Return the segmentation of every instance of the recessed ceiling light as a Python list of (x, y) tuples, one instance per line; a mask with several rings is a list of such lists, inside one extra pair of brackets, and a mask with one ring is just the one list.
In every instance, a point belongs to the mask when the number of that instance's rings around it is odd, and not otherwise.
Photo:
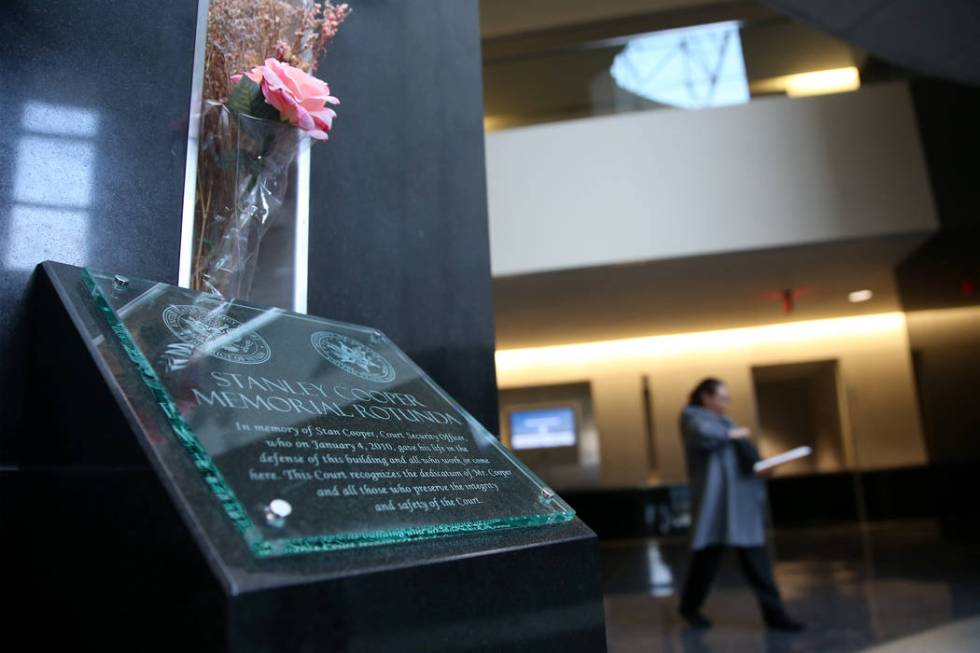
[(848, 298), (851, 303), (859, 303), (869, 301), (873, 296), (873, 292), (869, 289), (861, 289), (849, 293)]

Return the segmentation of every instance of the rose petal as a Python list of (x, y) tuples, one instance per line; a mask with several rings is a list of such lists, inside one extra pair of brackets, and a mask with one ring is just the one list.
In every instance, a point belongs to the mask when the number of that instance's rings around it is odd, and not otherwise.
[(311, 137), (320, 140), (325, 140), (337, 114), (326, 106), (339, 104), (339, 100), (331, 95), (327, 83), (312, 76), (299, 69), (270, 58), (262, 65), (245, 74), (260, 83), (265, 101), (278, 110), (282, 119), (309, 133)]
[(336, 117), (336, 113), (329, 109), (322, 109), (321, 111), (313, 112), (311, 114), (313, 118), (321, 129), (328, 130), (332, 128), (332, 120)]

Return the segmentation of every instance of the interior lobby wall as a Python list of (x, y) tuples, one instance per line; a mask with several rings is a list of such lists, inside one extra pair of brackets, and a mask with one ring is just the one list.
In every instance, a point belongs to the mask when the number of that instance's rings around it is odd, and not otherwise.
[(980, 131), (976, 127), (976, 117), (980, 111), (980, 88), (934, 80), (919, 80), (912, 87), (941, 226), (940, 231), (899, 265), (896, 271), (897, 286), (908, 318), (910, 341), (915, 363), (930, 461), (972, 464), (980, 458), (980, 417), (973, 406), (980, 375), (980, 258), (976, 255), (980, 248), (980, 162), (974, 154), (980, 146)]
[(908, 311), (908, 323), (919, 380), (923, 418), (927, 429), (930, 460), (937, 462), (957, 462), (980, 459), (980, 413), (975, 408), (978, 372), (980, 368), (980, 306), (964, 306), (955, 308)]
[(932, 231), (938, 224), (907, 84), (881, 83), (852, 93), (806, 98), (770, 98), (744, 105), (695, 111), (653, 110), (498, 131), (487, 135), (487, 174), (493, 275), (500, 276), (893, 234)]
[[(702, 378), (715, 375), (726, 381), (733, 397), (731, 416), (739, 423), (758, 429), (751, 366), (838, 360), (844, 408), (842, 412), (845, 465), (865, 470), (924, 464), (927, 460), (917, 405), (905, 318), (900, 312), (877, 315), (795, 323), (579, 345), (497, 352), (498, 386), (508, 388), (588, 380), (592, 383), (594, 413), (600, 436), (601, 487), (629, 487), (655, 482), (671, 484), (687, 482), (684, 455), (677, 419), (691, 389)], [(659, 470), (648, 470), (641, 383), (643, 373), (650, 376), (654, 433)]]

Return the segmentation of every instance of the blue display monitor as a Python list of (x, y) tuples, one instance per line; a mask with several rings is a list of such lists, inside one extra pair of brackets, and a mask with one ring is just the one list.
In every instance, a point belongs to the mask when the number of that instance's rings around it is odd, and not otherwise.
[(563, 447), (571, 447), (576, 445), (577, 437), (576, 410), (570, 406), (512, 410), (509, 417), (511, 447), (515, 450)]

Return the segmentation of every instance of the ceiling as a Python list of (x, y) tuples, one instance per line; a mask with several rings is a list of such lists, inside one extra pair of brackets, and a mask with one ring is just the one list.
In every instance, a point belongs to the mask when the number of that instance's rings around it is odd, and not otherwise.
[[(740, 327), (802, 320), (859, 315), (900, 310), (893, 273), (896, 264), (926, 239), (927, 235), (915, 234), (783, 248), (497, 278), (493, 281), (498, 349), (508, 349)], [(854, 305), (847, 300), (848, 292), (866, 287), (874, 292), (872, 300)], [(796, 289), (793, 313), (783, 314), (782, 289)]]
[(850, 0), (846, 2), (830, 0), (761, 0), (767, 5), (876, 54), (884, 59), (922, 73), (975, 85), (980, 84), (980, 4), (975, 0), (944, 0), (937, 2), (918, 0)]

